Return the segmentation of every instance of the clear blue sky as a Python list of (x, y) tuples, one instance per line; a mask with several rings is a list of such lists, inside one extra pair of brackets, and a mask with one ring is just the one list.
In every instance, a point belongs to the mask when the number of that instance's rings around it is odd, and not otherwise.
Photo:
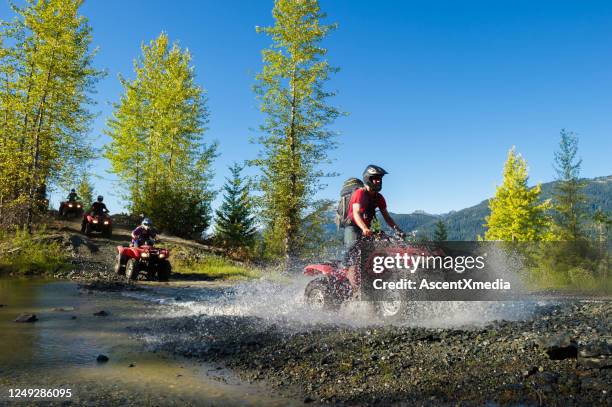
[[(612, 1), (389, 1), (321, 0), (322, 8), (339, 27), (325, 42), (331, 63), (342, 69), (328, 84), (340, 93), (331, 102), (351, 115), (338, 120), (332, 128), (340, 133), (340, 147), (330, 154), (337, 160), (331, 169), (341, 173), (319, 192), (321, 197), (335, 199), (344, 178), (360, 175), (367, 163), (379, 164), (389, 171), (383, 190), (391, 212), (407, 213), (419, 209), (436, 214), (473, 205), (494, 194), (508, 149), (514, 145), (528, 161), (532, 183), (551, 181), (554, 177), (552, 161), (562, 127), (580, 134), (580, 156), (584, 159), (582, 176), (612, 175)], [(110, 73), (98, 86), (96, 111), (101, 112), (91, 132), (98, 146), (107, 141), (102, 134), (104, 122), (122, 92), (116, 75), (132, 76), (132, 60), (139, 54), (141, 43), (157, 36), (162, 30), (192, 52), (199, 83), (207, 90), (211, 115), (206, 139), (219, 141), (221, 155), (216, 162), (215, 187), (220, 187), (228, 174), (227, 165), (256, 156), (257, 146), (248, 143), (262, 120), (251, 87), (262, 65), (260, 50), (270, 43), (267, 37), (255, 34), (255, 25), (272, 25), (272, 1), (146, 1), (90, 0), (81, 8), (93, 27), (94, 45), (100, 48), (95, 64)], [(105, 195), (113, 212), (121, 207), (104, 160), (94, 166), (103, 179), (96, 186), (96, 191)], [(5, 19), (9, 9), (3, 2), (0, 13)]]

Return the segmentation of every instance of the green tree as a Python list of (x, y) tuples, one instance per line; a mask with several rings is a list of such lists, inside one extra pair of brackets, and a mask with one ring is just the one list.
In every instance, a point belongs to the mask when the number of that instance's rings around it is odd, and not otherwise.
[(374, 216), (374, 217), (371, 222), (370, 230), (371, 230), (374, 232), (379, 232), (382, 230), (382, 226), (377, 216)]
[(23, 7), (12, 6), (16, 17), (13, 21), (0, 23), (0, 143), (3, 147), (0, 152), (0, 210), (3, 218), (10, 213), (11, 222), (30, 227), (36, 214), (45, 207), (39, 203), (48, 187), (56, 183), (69, 171), (83, 166), (92, 156), (86, 136), (93, 116), (87, 109), (93, 102), (89, 95), (102, 73), (94, 68), (92, 62), (95, 53), (90, 49), (91, 31), (86, 18), (78, 14), (82, 0), (50, 0), (44, 1), (26, 0)]
[(579, 178), (582, 160), (577, 158), (578, 144), (578, 139), (576, 134), (562, 129), (560, 133), (561, 139), (559, 145), (559, 149), (555, 154), (555, 168), (557, 175), (559, 181), (555, 187), (553, 196), (554, 208), (554, 217), (557, 228), (556, 235), (561, 240), (574, 241), (584, 239), (586, 235), (583, 227), (583, 223), (586, 218), (586, 210), (585, 206), (586, 198), (582, 190), (586, 183)]
[(593, 214), (593, 221), (595, 228), (595, 234), (596, 240), (603, 243), (607, 242), (611, 226), (612, 228), (612, 214), (604, 211), (599, 207)]
[(276, 0), (272, 12), (275, 24), (269, 27), (257, 28), (257, 32), (266, 34), (272, 38), (272, 46), (262, 51), (264, 67), (262, 72), (256, 76), (257, 82), (255, 90), (267, 119), (260, 129), (264, 134), (257, 140), (262, 146), (259, 156), (250, 163), (260, 168), (262, 174), (258, 179), (258, 186), (262, 193), (259, 203), (262, 219), (266, 228), (264, 232), (268, 247), (273, 253), (284, 256), (289, 260), (304, 253), (322, 233), (321, 227), (324, 221), (324, 212), (329, 206), (329, 201), (320, 201), (313, 198), (321, 186), (321, 178), (328, 175), (320, 169), (320, 164), (329, 162), (328, 151), (336, 145), (333, 140), (334, 134), (326, 128), (341, 114), (337, 109), (328, 105), (326, 100), (335, 94), (324, 89), (324, 84), (335, 71), (324, 58), (328, 51), (320, 45), (335, 25), (322, 25), (319, 20), (324, 18), (317, 0)]
[(486, 217), (485, 240), (510, 241), (538, 241), (550, 239), (550, 233), (551, 221), (546, 212), (550, 207), (550, 201), (539, 202), (541, 188), (540, 184), (530, 189), (527, 184), (528, 178), (527, 163), (520, 155), (515, 153), (514, 146), (509, 152), (504, 168), (502, 185), (497, 187), (495, 197), (489, 200), (490, 215)]
[(434, 235), (434, 241), (446, 241), (448, 238), (446, 226), (444, 222), (440, 219), (436, 222), (435, 226)]
[(125, 198), (129, 202), (132, 213), (143, 213), (154, 221), (159, 228), (169, 233), (187, 237), (198, 237), (209, 227), (212, 211), (210, 205), (214, 195), (210, 188), (210, 181), (213, 175), (211, 164), (216, 154), (216, 143), (208, 146), (202, 141), (208, 116), (204, 91), (196, 82), (189, 52), (182, 50), (175, 42), (171, 47), (167, 35), (163, 32), (158, 38), (142, 46), (142, 56), (134, 62), (135, 80), (120, 79), (125, 91), (119, 103), (114, 104), (113, 117), (108, 120), (106, 133), (112, 140), (105, 148), (105, 157), (110, 160), (113, 172), (118, 175), (127, 192)]
[(216, 211), (215, 228), (215, 238), (220, 241), (223, 246), (231, 249), (243, 247), (251, 248), (255, 242), (256, 229), (255, 226), (255, 219), (251, 213), (252, 204), (249, 195), (249, 185), (241, 176), (242, 167), (236, 163), (230, 167), (231, 178), (226, 178), (224, 199), (220, 208)]
[(93, 196), (94, 194), (93, 187), (90, 181), (88, 174), (84, 173), (76, 189), (77, 193), (84, 204), (86, 206), (90, 205), (93, 201)]

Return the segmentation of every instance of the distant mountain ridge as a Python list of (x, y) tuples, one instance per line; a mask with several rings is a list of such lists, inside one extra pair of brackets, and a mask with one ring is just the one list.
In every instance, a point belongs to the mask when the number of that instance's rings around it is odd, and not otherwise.
[[(430, 214), (420, 211), (409, 214), (392, 213), (392, 217), (405, 232), (415, 231), (419, 234), (432, 238), (436, 222), (440, 219), (445, 223), (449, 240), (476, 240), (478, 235), (483, 236), (485, 218), (490, 213), (487, 199), (474, 206), (440, 215)], [(599, 208), (607, 212), (612, 212), (612, 175), (583, 180), (587, 182), (583, 190), (587, 200), (587, 208), (590, 214)], [(558, 181), (542, 183), (542, 199), (552, 198), (553, 188)]]
[[(449, 240), (475, 240), (478, 235), (484, 236), (484, 226), (485, 218), (490, 212), (487, 199), (474, 206), (440, 215), (425, 214), (421, 213), (413, 214), (393, 214), (394, 219), (406, 231), (417, 230), (419, 234), (423, 234), (432, 238), (435, 224), (441, 218), (447, 227)], [(587, 200), (587, 208), (590, 214), (599, 208), (605, 211), (612, 212), (612, 175), (589, 179), (584, 179), (587, 183), (583, 190)], [(542, 183), (542, 199), (552, 198), (553, 188), (558, 181)]]

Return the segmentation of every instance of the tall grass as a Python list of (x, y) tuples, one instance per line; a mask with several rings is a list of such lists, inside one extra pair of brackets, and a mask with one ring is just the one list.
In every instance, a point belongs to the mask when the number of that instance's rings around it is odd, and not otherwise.
[(60, 242), (45, 240), (45, 231), (44, 229), (32, 234), (25, 230), (18, 230), (13, 233), (0, 232), (0, 275), (5, 274), (19, 274), (23, 275), (44, 274), (50, 274), (68, 266), (68, 257)]
[(262, 273), (255, 269), (246, 267), (223, 257), (211, 254), (192, 259), (178, 259), (173, 261), (173, 272), (181, 274), (196, 274), (200, 277), (215, 279), (240, 279), (257, 278), (261, 277)]

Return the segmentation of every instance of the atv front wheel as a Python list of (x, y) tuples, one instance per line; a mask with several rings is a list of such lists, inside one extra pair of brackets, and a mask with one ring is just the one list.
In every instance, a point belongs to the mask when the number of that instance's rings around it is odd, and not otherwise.
[(107, 227), (109, 228), (105, 228), (103, 235), (107, 238), (111, 238), (112, 236), (112, 227)]
[(138, 262), (134, 259), (129, 259), (127, 262), (125, 269), (125, 273), (128, 280), (137, 280), (139, 273), (139, 266)]
[(159, 262), (157, 273), (158, 281), (163, 282), (167, 282), (169, 279), (171, 272), (171, 266), (169, 262), (168, 261), (164, 261), (160, 263)]
[(116, 257), (114, 268), (115, 273), (119, 275), (125, 275), (126, 273), (126, 260), (125, 256), (124, 256), (119, 253)]
[(90, 237), (92, 233), (92, 227), (90, 223), (89, 222), (85, 224), (85, 227), (84, 232), (86, 236)]
[(340, 300), (334, 297), (331, 283), (328, 278), (319, 278), (310, 282), (305, 289), (305, 302), (312, 308), (318, 310), (326, 310), (330, 311), (337, 310), (341, 302)]
[(385, 292), (385, 296), (374, 303), (376, 314), (383, 320), (392, 322), (399, 321), (405, 318), (408, 310), (408, 303), (405, 298), (402, 298), (402, 294), (399, 292), (394, 290)]

